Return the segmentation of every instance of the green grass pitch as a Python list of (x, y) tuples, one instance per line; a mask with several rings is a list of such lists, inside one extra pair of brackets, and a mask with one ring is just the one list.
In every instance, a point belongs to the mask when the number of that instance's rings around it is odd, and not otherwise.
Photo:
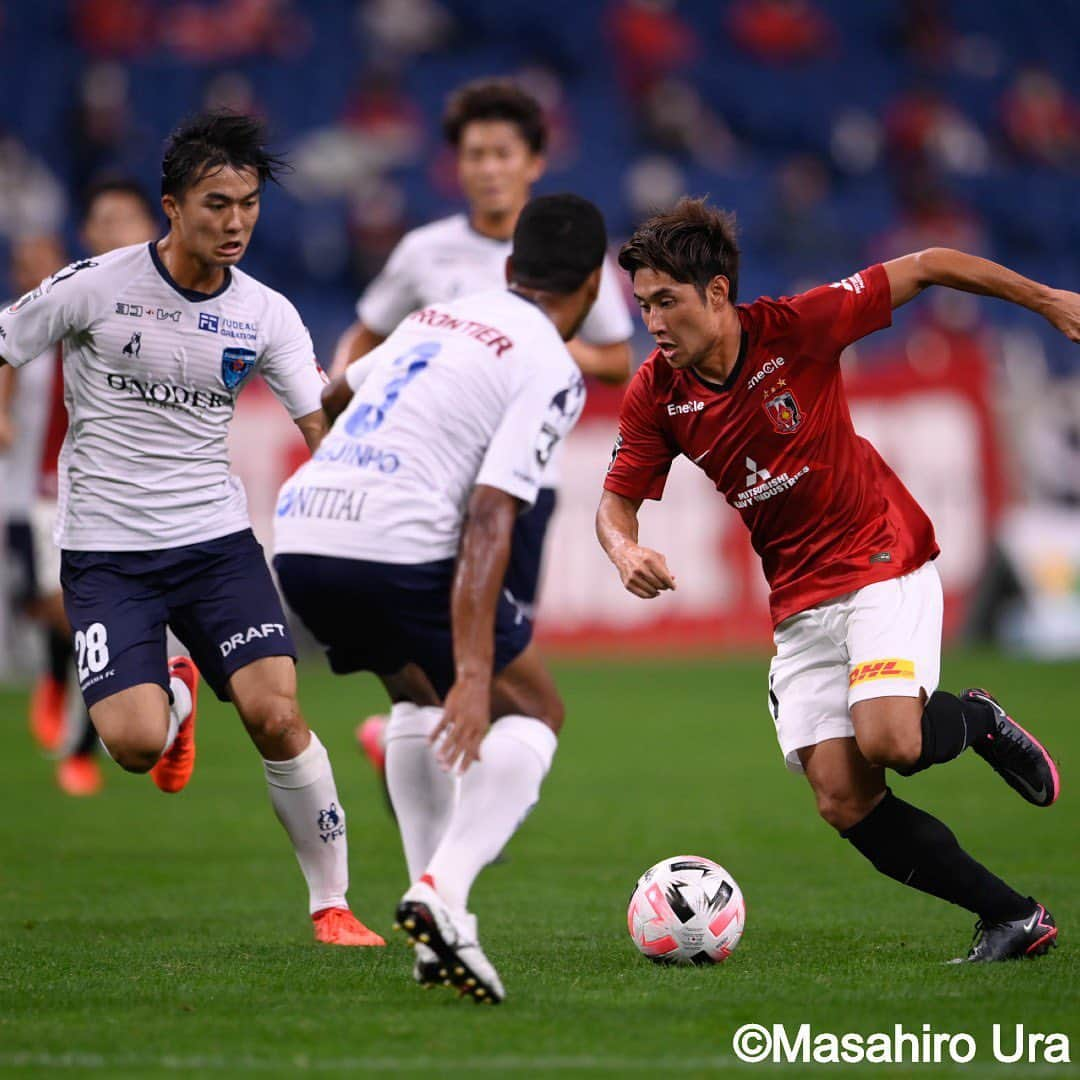
[[(197, 773), (185, 793), (170, 797), (110, 765), (104, 795), (84, 802), (62, 796), (25, 732), (25, 695), (0, 692), (7, 737), (0, 800), (0, 1074), (30, 1076), (445, 1075), (762, 1075), (957, 1076), (962, 1067), (742, 1065), (732, 1055), (732, 1034), (744, 1022), (810, 1024), (814, 1033), (905, 1029), (971, 1033), (979, 1046), (970, 1076), (1076, 1076), (1077, 1065), (994, 1064), (991, 1025), (1068, 1034), (1080, 1054), (1078, 805), (1072, 764), (1080, 759), (1080, 664), (1041, 665), (984, 654), (954, 653), (945, 658), (943, 687), (986, 683), (1049, 744), (1062, 765), (1066, 794), (1049, 812), (1028, 806), (972, 755), (893, 787), (905, 797), (944, 818), (968, 849), (1017, 886), (1045, 900), (1061, 924), (1061, 947), (1040, 961), (972, 968), (943, 966), (970, 943), (972, 917), (879, 877), (816, 817), (807, 786), (783, 768), (765, 705), (765, 658), (683, 663), (563, 663), (556, 669), (568, 706), (568, 724), (540, 804), (510, 846), (510, 863), (486, 870), (472, 894), (484, 944), (507, 985), (508, 1002), (494, 1009), (411, 984), (411, 950), (389, 930), (394, 903), (406, 884), (396, 833), (373, 775), (351, 740), (356, 720), (383, 705), (371, 678), (334, 679), (314, 660), (301, 668), (301, 705), (330, 751), (348, 818), (354, 908), (390, 940), (386, 950), (331, 949), (312, 943), (301, 875), (271, 810), (258, 761), (234, 715), (203, 690)], [(714, 969), (658, 969), (635, 953), (625, 930), (625, 906), (636, 876), (661, 857), (690, 853), (713, 857), (735, 874), (748, 900), (748, 929), (733, 959)]]

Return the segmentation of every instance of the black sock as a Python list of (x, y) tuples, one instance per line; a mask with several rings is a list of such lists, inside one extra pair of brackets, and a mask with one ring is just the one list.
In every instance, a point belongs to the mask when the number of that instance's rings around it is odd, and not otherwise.
[(81, 718), (83, 726), (81, 735), (73, 750), (73, 754), (85, 756), (95, 754), (98, 748), (98, 736), (89, 716), (84, 707)]
[(887, 789), (884, 798), (864, 819), (841, 834), (882, 873), (904, 884), (972, 911), (987, 921), (1000, 922), (1021, 918), (1032, 911), (1033, 902), (1017, 893), (963, 850), (952, 832), (941, 821), (896, 797)]
[(73, 656), (73, 648), (70, 636), (61, 634), (51, 628), (47, 633), (48, 671), (52, 678), (62, 686), (66, 685), (68, 677), (68, 668)]
[(933, 692), (922, 712), (922, 748), (919, 759), (910, 767), (894, 769), (902, 776), (911, 776), (931, 766), (952, 760), (978, 739), (989, 733), (992, 714), (988, 707), (978, 702), (963, 702), (955, 695), (941, 690)]

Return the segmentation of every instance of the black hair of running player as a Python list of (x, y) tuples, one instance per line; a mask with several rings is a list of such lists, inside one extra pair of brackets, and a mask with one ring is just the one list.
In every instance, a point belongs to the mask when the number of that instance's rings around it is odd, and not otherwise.
[(460, 144), (464, 130), (469, 123), (477, 121), (505, 121), (515, 124), (533, 154), (543, 154), (546, 148), (548, 133), (542, 109), (538, 101), (510, 79), (482, 79), (472, 81), (459, 88), (449, 99), (442, 122), (444, 136), (450, 145), (457, 148)]
[(283, 157), (270, 152), (267, 146), (268, 137), (264, 123), (256, 117), (227, 110), (212, 110), (186, 119), (172, 132), (167, 141), (162, 164), (161, 194), (178, 197), (207, 176), (224, 168), (239, 170), (250, 168), (257, 172), (260, 189), (269, 181), (277, 182), (279, 175), (290, 168)]
[(90, 185), (83, 191), (80, 202), (80, 220), (86, 222), (97, 199), (108, 194), (117, 194), (131, 197), (141, 204), (150, 219), (157, 220), (161, 208), (153, 203), (142, 186), (133, 180), (119, 177), (98, 180)]
[(606, 252), (607, 236), (603, 215), (592, 202), (572, 193), (537, 196), (528, 202), (519, 216), (513, 235), (511, 260), (514, 275), (510, 284), (559, 294), (571, 294), (602, 264)]
[(640, 269), (649, 269), (668, 275), (677, 282), (693, 284), (704, 302), (708, 283), (716, 276), (725, 276), (729, 284), (729, 300), (734, 304), (737, 294), (740, 255), (735, 214), (708, 205), (705, 198), (684, 197), (668, 212), (655, 215), (642, 223), (619, 251), (618, 264), (632, 276)]

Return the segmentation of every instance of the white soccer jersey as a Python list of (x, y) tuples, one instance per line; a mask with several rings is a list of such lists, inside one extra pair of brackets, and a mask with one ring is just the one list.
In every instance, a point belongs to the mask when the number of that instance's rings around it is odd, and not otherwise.
[(468, 495), (476, 484), (495, 486), (530, 505), (535, 499), (554, 448), (574, 425), (585, 402), (584, 380), (549, 318), (539, 307), (503, 288), (424, 308), (407, 317), (383, 344), (370, 354), (371, 364), (351, 365), (347, 376), (356, 393), (311, 461), (304, 464), (282, 487), (275, 514), (276, 552), (324, 555), (414, 565), (456, 556)]
[[(483, 290), (505, 288), (505, 263), (512, 250), (512, 240), (497, 240), (477, 232), (463, 212), (408, 232), (397, 245), (380, 274), (372, 282), (356, 306), (359, 319), (379, 336), (386, 336), (413, 310)], [(618, 282), (618, 270), (610, 257), (605, 257), (598, 297), (577, 335), (585, 342), (599, 346), (627, 341), (633, 336), (633, 323)], [(545, 482), (546, 487), (557, 486), (560, 454), (556, 455)]]
[[(512, 241), (492, 239), (474, 230), (465, 214), (458, 214), (408, 232), (397, 245), (381, 273), (372, 282), (357, 305), (358, 316), (369, 329), (385, 337), (413, 310), (482, 290), (505, 287), (505, 265), (512, 248)], [(618, 285), (617, 270), (609, 257), (605, 259), (598, 298), (578, 333), (583, 340), (596, 346), (628, 341), (634, 333), (631, 317)]]
[(65, 394), (69, 425), (60, 460), (59, 505), (56, 539), (61, 547), (73, 550), (139, 550), (176, 547), (218, 537), (248, 527), (246, 501), (241, 484), (229, 471), (226, 436), (238, 394), (252, 372), (259, 370), (293, 419), (318, 410), (324, 377), (316, 362), (311, 341), (294, 307), (282, 296), (238, 270), (227, 271), (222, 288), (209, 295), (183, 289), (172, 280), (151, 244), (127, 247), (65, 267), (0, 314), (0, 357), (16, 367), (26, 364), (52, 343), (63, 341)]

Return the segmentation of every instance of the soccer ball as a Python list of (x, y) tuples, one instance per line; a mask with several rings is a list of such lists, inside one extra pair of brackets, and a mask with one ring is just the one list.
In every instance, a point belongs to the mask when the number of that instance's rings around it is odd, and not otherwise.
[(695, 856), (678, 856), (660, 861), (641, 876), (631, 897), (627, 915), (629, 933), (637, 948), (653, 962), (684, 965), (720, 963), (730, 955), (741, 938), (745, 923), (745, 905), (740, 887), (725, 869), (709, 859)]

